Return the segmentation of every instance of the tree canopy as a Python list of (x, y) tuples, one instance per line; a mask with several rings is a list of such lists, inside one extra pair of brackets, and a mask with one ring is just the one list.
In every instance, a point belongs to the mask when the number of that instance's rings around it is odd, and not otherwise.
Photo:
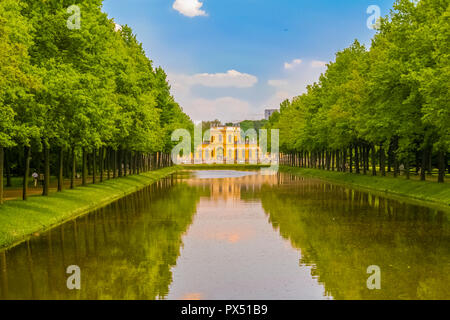
[[(367, 48), (356, 41), (349, 47), (337, 53), (335, 61), (330, 62), (318, 82), (308, 87), (306, 93), (282, 103), (280, 112), (273, 115), (266, 127), (280, 129), (280, 145), (282, 152), (290, 154), (305, 153), (314, 155), (310, 162), (319, 162), (323, 168), (336, 161), (340, 169), (353, 168), (352, 159), (363, 160), (366, 168), (370, 151), (373, 163), (384, 173), (384, 157), (388, 151), (388, 161), (396, 167), (401, 163), (409, 170), (410, 163), (415, 161), (422, 173), (430, 166), (431, 159), (436, 155), (439, 169), (439, 181), (442, 182), (447, 164), (446, 155), (450, 150), (450, 88), (449, 75), (450, 19), (450, 0), (397, 0), (390, 15), (382, 19), (378, 30), (372, 41), (371, 47)], [(359, 172), (359, 161), (356, 166)]]
[[(168, 153), (172, 147), (171, 134), (177, 128), (193, 129), (193, 124), (172, 96), (165, 72), (162, 68), (156, 68), (147, 56), (133, 31), (126, 25), (119, 28), (102, 10), (102, 0), (86, 1), (51, 0), (43, 2), (39, 0), (5, 0), (0, 3), (0, 149), (22, 147), (6, 151), (20, 154), (23, 147), (31, 148), (35, 154), (42, 151), (48, 168), (48, 150), (62, 152), (70, 150), (74, 153), (91, 152), (95, 158), (97, 150), (105, 149), (124, 153), (119, 156), (127, 164), (128, 154)], [(24, 158), (30, 158), (26, 150)], [(73, 15), (79, 10), (80, 16)]]

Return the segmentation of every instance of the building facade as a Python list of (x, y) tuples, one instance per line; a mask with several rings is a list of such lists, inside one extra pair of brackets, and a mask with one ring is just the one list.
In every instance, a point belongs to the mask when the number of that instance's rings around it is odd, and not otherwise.
[(268, 155), (261, 155), (261, 150), (258, 143), (256, 132), (251, 132), (246, 135), (242, 132), (239, 126), (218, 126), (216, 127), (211, 127), (210, 130), (209, 141), (205, 141), (197, 147), (193, 155), (193, 159), (194, 163), (230, 163), (232, 164), (257, 163)]

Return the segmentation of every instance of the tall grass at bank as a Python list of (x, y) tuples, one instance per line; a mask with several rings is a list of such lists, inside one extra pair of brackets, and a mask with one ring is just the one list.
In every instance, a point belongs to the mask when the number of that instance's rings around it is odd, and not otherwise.
[(315, 169), (301, 168), (282, 166), (280, 168), (281, 172), (286, 172), (297, 175), (319, 178), (333, 182), (347, 184), (352, 186), (370, 189), (394, 195), (408, 197), (417, 200), (426, 201), (443, 206), (450, 207), (450, 183), (439, 184), (435, 182), (413, 180), (409, 180), (399, 177), (398, 178), (368, 175), (330, 171), (326, 171)]
[(106, 205), (127, 195), (137, 191), (171, 174), (180, 169), (179, 165), (158, 170), (120, 178), (109, 180), (96, 184), (90, 184), (86, 186), (73, 189), (68, 189), (58, 193), (51, 193), (48, 197), (36, 196), (31, 196), (27, 201), (17, 200), (8, 201), (0, 206), (0, 248), (7, 247), (18, 243), (34, 233), (43, 231), (56, 226), (66, 221), (74, 218)]

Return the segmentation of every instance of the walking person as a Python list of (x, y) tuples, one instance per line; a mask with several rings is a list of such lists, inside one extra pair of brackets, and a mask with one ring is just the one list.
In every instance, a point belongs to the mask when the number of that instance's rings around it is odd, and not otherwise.
[(39, 176), (37, 172), (35, 170), (32, 175), (32, 176), (34, 183), (34, 188), (36, 188), (38, 183), (38, 178)]

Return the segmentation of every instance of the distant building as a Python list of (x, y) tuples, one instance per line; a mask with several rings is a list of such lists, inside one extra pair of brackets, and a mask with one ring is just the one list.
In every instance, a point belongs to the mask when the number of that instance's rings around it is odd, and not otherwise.
[(209, 141), (205, 141), (196, 147), (194, 152), (187, 156), (178, 156), (177, 163), (193, 163), (197, 164), (206, 163), (215, 164), (213, 163), (221, 164), (225, 163), (232, 164), (242, 164), (249, 163), (253, 164), (260, 163), (269, 163), (271, 154), (267, 153), (263, 154), (261, 149), (258, 144), (258, 140), (256, 131), (252, 132), (241, 132), (240, 126), (232, 126), (212, 125), (210, 129)]
[(272, 115), (274, 113), (278, 111), (278, 109), (265, 109), (265, 119), (268, 120), (269, 120), (269, 119)]
[(193, 156), (195, 163), (202, 163), (206, 162), (213, 163), (257, 163), (261, 156), (261, 151), (258, 145), (256, 136), (243, 137), (239, 126), (214, 126), (210, 128), (210, 140), (197, 147), (197, 149)]

